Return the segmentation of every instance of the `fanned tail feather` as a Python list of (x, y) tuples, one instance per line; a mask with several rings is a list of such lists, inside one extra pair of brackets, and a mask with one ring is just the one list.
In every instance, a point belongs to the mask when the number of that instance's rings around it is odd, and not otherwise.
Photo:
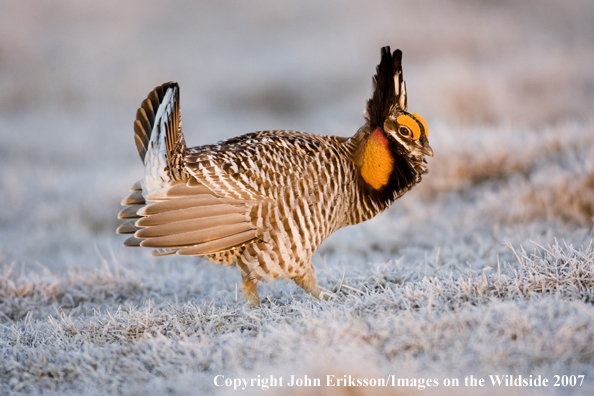
[(228, 250), (256, 239), (256, 231), (252, 225), (249, 214), (252, 204), (244, 200), (225, 198), (216, 195), (187, 172), (184, 163), (186, 147), (182, 132), (179, 99), (179, 88), (177, 83), (169, 82), (155, 88), (142, 103), (137, 112), (134, 124), (134, 138), (139, 155), (145, 166), (145, 178), (133, 184), (130, 194), (121, 201), (125, 207), (118, 217), (129, 220), (116, 229), (119, 234), (133, 234), (124, 242), (124, 246), (141, 246), (155, 248), (153, 255), (181, 254), (186, 255), (203, 255)]

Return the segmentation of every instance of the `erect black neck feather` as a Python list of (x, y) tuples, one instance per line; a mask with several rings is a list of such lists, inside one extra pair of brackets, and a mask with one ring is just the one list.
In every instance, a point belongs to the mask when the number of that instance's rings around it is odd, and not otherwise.
[[(371, 130), (378, 128), (383, 128), (383, 124), (388, 116), (390, 111), (396, 104), (394, 73), (395, 61), (400, 65), (400, 59), (393, 59), (390, 47), (382, 47), (381, 61), (376, 70), (376, 74), (373, 78), (374, 91), (372, 96), (367, 103), (367, 112), (369, 119), (369, 123)], [(397, 58), (400, 52), (396, 51), (394, 55)]]

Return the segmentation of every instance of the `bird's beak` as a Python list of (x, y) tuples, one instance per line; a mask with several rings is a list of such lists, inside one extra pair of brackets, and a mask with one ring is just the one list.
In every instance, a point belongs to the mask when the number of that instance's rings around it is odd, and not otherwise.
[(433, 157), (434, 154), (432, 148), (428, 145), (426, 146), (419, 149), (422, 153), (431, 157)]

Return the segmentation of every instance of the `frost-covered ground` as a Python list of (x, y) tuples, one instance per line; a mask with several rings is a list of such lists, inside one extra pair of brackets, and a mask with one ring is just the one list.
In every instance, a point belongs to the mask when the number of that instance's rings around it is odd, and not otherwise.
[[(438, 379), (440, 385), (419, 391), (443, 394), (591, 394), (594, 390), (594, 23), (594, 4), (590, 1), (402, 1), (249, 1), (63, 1), (59, 2), (3, 0), (0, 4), (0, 394), (259, 394), (262, 388), (251, 387), (242, 392), (214, 386), (214, 377), (239, 378), (306, 376), (326, 381), (326, 375), (378, 378)], [(334, 300), (319, 303), (294, 285), (282, 281), (259, 287), (264, 307), (250, 310), (237, 295), (238, 271), (187, 257), (150, 257), (150, 251), (120, 247), (124, 237), (115, 235), (120, 201), (143, 172), (131, 137), (135, 110), (152, 87), (169, 80), (180, 81), (185, 137), (190, 145), (204, 144), (254, 130), (281, 128), (347, 136), (358, 129), (382, 45), (403, 49), (410, 109), (427, 118), (435, 157), (429, 160), (430, 174), (387, 212), (365, 224), (341, 230), (326, 241), (314, 258), (321, 285), (337, 293)], [(288, 388), (266, 389), (267, 394), (367, 395), (412, 393), (419, 387), (357, 388), (340, 387)], [(547, 388), (493, 388), (488, 375), (507, 374), (549, 378)], [(585, 375), (582, 387), (553, 387), (556, 375)], [(463, 379), (470, 375), (487, 380), (484, 388), (466, 388)], [(460, 378), (460, 388), (444, 387), (445, 378)]]

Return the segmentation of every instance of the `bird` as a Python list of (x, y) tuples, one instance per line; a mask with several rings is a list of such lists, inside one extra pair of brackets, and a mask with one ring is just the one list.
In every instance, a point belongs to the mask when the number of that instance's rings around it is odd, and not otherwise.
[(120, 202), (126, 207), (117, 216), (125, 221), (116, 231), (120, 234), (131, 234), (123, 245), (153, 248), (153, 255), (203, 256), (216, 264), (235, 265), (242, 277), (241, 289), (244, 298), (251, 307), (260, 306), (257, 283), (271, 282), (279, 278), (292, 281), (317, 299), (327, 299), (331, 293), (318, 285), (312, 257), (325, 239), (340, 228), (361, 223), (378, 215), (419, 182), (427, 171), (427, 156), (434, 156), (429, 144), (427, 123), (420, 115), (408, 112), (406, 87), (402, 71), (402, 50), (381, 49), (381, 58), (373, 78), (373, 94), (367, 101), (363, 125), (351, 138), (313, 134), (289, 130), (268, 130), (249, 133), (208, 145), (187, 148), (182, 130), (179, 84), (172, 82), (163, 83), (150, 92), (137, 111), (134, 123), (134, 140), (145, 169), (144, 177), (131, 187), (131, 193)]

